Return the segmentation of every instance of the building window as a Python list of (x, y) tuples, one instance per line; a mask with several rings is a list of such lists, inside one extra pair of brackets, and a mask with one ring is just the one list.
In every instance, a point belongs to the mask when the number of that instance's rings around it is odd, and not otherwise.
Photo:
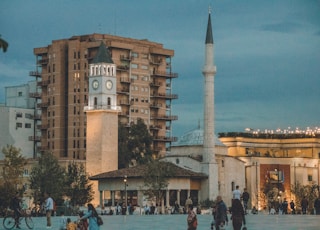
[(25, 123), (25, 128), (31, 128), (31, 124), (29, 123)]
[(235, 190), (235, 182), (231, 182), (231, 191)]
[(132, 57), (137, 58), (138, 58), (138, 53), (134, 52), (132, 52)]
[(311, 182), (312, 180), (312, 175), (308, 175), (308, 181)]
[(23, 95), (22, 92), (18, 92), (18, 96), (21, 97)]
[(131, 67), (133, 69), (137, 69), (138, 68), (138, 64), (133, 64), (132, 62)]
[(18, 128), (22, 128), (22, 123), (18, 123), (20, 122), (16, 123), (16, 130)]

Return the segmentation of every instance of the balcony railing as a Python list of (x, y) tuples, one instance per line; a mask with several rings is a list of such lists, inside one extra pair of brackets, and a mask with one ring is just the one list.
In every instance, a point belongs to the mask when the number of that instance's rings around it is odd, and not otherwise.
[(30, 71), (29, 74), (29, 76), (41, 77), (41, 73), (37, 71)]
[(41, 137), (39, 136), (29, 136), (28, 140), (29, 138), (29, 141), (41, 141)]
[(118, 65), (117, 68), (117, 70), (122, 71), (128, 71), (129, 70), (129, 66), (125, 65)]
[(158, 93), (154, 93), (156, 94), (152, 94), (151, 97), (161, 98), (170, 99), (178, 99), (178, 95), (176, 94), (172, 94)]
[(178, 74), (176, 73), (168, 73), (164, 71), (154, 71), (152, 75), (160, 77), (173, 78), (177, 78), (178, 76)]
[(32, 98), (41, 98), (41, 93), (35, 92), (33, 93), (29, 93), (29, 97)]
[(86, 106), (84, 107), (84, 111), (100, 110), (111, 110), (119, 112), (121, 111), (121, 107), (120, 106), (106, 105), (97, 105), (95, 106)]
[(157, 137), (153, 137), (154, 142), (155, 141), (168, 142), (175, 142), (177, 141), (177, 137), (173, 137), (159, 136), (155, 136)]
[(170, 121), (179, 119), (178, 118), (178, 116), (169, 116), (157, 115), (153, 115), (152, 114), (151, 119), (158, 120), (165, 120)]

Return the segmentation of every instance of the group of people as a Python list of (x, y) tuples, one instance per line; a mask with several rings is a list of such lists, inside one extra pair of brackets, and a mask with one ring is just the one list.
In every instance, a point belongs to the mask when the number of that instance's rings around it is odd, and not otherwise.
[[(249, 194), (245, 188), (243, 193), (240, 190), (238, 185), (233, 192), (232, 206), (229, 210), (220, 195), (218, 195), (212, 209), (213, 220), (211, 224), (211, 229), (219, 230), (224, 229), (226, 225), (228, 225), (229, 220), (228, 215), (228, 210), (231, 214), (230, 221), (232, 221), (232, 225), (234, 230), (246, 229), (245, 224), (246, 226), (246, 221), (245, 217), (249, 198), (250, 198)], [(194, 210), (193, 211), (193, 206), (189, 199), (186, 203), (188, 207), (188, 213), (187, 220), (188, 230), (196, 230), (198, 223), (196, 214)], [(243, 206), (242, 204), (241, 200), (243, 202)]]

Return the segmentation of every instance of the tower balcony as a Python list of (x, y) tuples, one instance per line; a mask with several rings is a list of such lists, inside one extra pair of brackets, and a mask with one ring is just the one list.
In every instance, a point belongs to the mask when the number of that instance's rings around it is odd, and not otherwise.
[(32, 98), (39, 98), (37, 99), (41, 98), (41, 93), (37, 92), (33, 92), (35, 93), (29, 93), (29, 97)]
[(177, 141), (177, 137), (173, 137), (161, 136), (157, 136), (153, 137), (154, 142), (155, 141), (164, 142), (175, 142)]
[(37, 71), (30, 71), (29, 74), (29, 76), (40, 77), (41, 77), (41, 73)]
[(151, 119), (156, 120), (164, 120), (169, 121), (178, 120), (178, 116), (174, 116), (160, 115), (153, 115), (152, 114)]
[(178, 99), (178, 95), (176, 94), (171, 94), (159, 93), (155, 93), (150, 96), (156, 98), (172, 99)]
[(160, 125), (150, 125), (149, 129), (152, 130), (161, 130), (162, 128), (162, 126)]
[(153, 76), (159, 77), (172, 78), (177, 78), (178, 76), (178, 74), (176, 73), (168, 73), (164, 71), (154, 71), (152, 75)]

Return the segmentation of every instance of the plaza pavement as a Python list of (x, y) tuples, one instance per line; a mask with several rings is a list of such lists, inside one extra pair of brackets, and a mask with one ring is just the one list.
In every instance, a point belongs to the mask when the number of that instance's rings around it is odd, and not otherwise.
[[(112, 216), (102, 216), (104, 221), (104, 225), (100, 227), (100, 230), (137, 230), (141, 229), (146, 230), (148, 229), (153, 230), (187, 230), (186, 221), (187, 215), (135, 215), (121, 216), (114, 215)], [(284, 229), (293, 230), (320, 230), (320, 215), (279, 215), (257, 214), (259, 215), (247, 215), (246, 217), (248, 230), (252, 229), (261, 230), (280, 230)], [(198, 220), (199, 224), (197, 230), (210, 230), (210, 224), (212, 219), (212, 215), (198, 215)], [(34, 217), (33, 220), (35, 225), (34, 230), (46, 230), (46, 217)], [(50, 229), (59, 230), (59, 221), (60, 217), (52, 217), (53, 227)], [(2, 223), (4, 218), (0, 218), (0, 229), (4, 229)], [(28, 229), (24, 222), (20, 225), (22, 229)], [(232, 230), (231, 222), (225, 230)], [(71, 220), (77, 220), (77, 216), (70, 216)]]

